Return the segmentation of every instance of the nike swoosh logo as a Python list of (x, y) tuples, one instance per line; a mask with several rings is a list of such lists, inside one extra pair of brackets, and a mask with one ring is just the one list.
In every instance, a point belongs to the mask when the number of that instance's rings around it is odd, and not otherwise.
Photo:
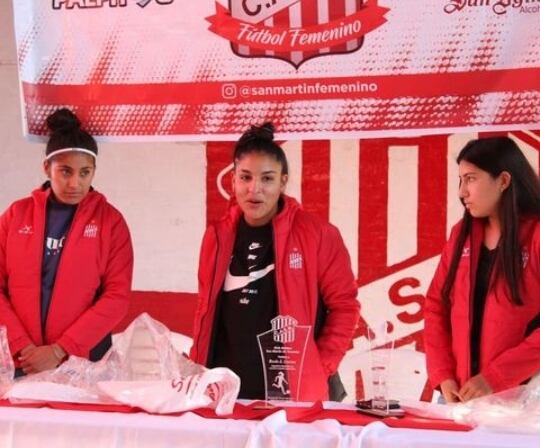
[(261, 244), (256, 242), (250, 244), (248, 249), (250, 250), (254, 250), (260, 248), (261, 246)]
[(256, 271), (252, 271), (246, 276), (235, 276), (231, 274), (230, 269), (228, 269), (223, 288), (224, 292), (227, 292), (243, 288), (247, 286), (251, 283), (260, 279), (267, 275), (270, 272), (274, 270), (275, 266), (274, 264), (269, 264), (266, 268)]

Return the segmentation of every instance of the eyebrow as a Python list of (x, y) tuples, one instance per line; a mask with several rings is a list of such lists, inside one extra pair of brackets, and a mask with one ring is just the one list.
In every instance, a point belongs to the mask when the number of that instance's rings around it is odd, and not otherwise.
[[(273, 174), (278, 172), (275, 170), (270, 170), (260, 173), (263, 174)], [(252, 172), (250, 170), (244, 169), (239, 170), (243, 173), (245, 173), (252, 174)]]
[[(72, 167), (68, 165), (57, 165), (57, 168), (60, 169), (66, 169), (77, 170), (77, 169)], [(92, 169), (95, 167), (88, 165), (90, 166), (84, 166), (80, 168), (79, 169), (79, 170), (86, 169)]]

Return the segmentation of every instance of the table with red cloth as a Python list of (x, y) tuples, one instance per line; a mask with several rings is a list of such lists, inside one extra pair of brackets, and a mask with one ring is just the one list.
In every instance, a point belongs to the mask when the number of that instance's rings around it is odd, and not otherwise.
[(201, 447), (282, 447), (295, 446), (312, 448), (327, 447), (441, 447), (540, 447), (540, 435), (499, 433), (457, 424), (451, 421), (422, 418), (408, 415), (403, 418), (377, 418), (357, 413), (352, 409), (336, 409), (322, 403), (308, 405), (261, 408), (260, 403), (236, 404), (232, 415), (220, 418), (210, 409), (199, 409), (188, 412), (166, 415), (151, 415), (139, 409), (121, 405), (94, 405), (53, 402), (41, 403), (12, 403), (0, 399), (0, 447), (56, 447)]

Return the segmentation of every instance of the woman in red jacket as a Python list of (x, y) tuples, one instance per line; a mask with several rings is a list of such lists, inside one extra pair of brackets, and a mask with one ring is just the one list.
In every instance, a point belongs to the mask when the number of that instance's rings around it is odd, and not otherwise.
[(463, 218), (453, 229), (426, 297), (425, 310), (425, 342), (428, 373), (432, 386), (439, 388), (447, 402), (464, 401), (517, 386), (532, 377), (540, 368), (540, 185), (538, 177), (514, 141), (506, 137), (496, 137), (470, 141), (458, 155), (460, 187), (459, 194), (465, 209)]
[(288, 164), (282, 148), (273, 141), (273, 126), (268, 123), (260, 127), (253, 127), (242, 136), (235, 148), (233, 181), (234, 201), (225, 217), (208, 228), (203, 239), (199, 263), (199, 297), (194, 326), (194, 342), (190, 356), (197, 362), (211, 367), (228, 366), (241, 377), (240, 398), (264, 399), (266, 395), (263, 366), (256, 336), (272, 329), (271, 321), (278, 316), (289, 316), (296, 320), (299, 327), (311, 327), (302, 368), (298, 363), (295, 369), (268, 371), (272, 375), (267, 384), (275, 384), (285, 398), (307, 400), (329, 399), (329, 381), (332, 399), (342, 399), (336, 374), (339, 363), (350, 346), (359, 315), (359, 305), (356, 298), (357, 289), (351, 269), (349, 256), (337, 228), (307, 212), (292, 198), (284, 194), (288, 178)]
[(47, 118), (47, 124), (51, 131), (43, 167), (49, 180), (28, 197), (15, 202), (0, 216), (0, 325), (6, 326), (10, 349), (15, 361), (17, 376), (55, 368), (70, 354), (95, 360), (99, 360), (111, 345), (110, 333), (127, 312), (133, 265), (133, 252), (128, 228), (121, 214), (90, 186), (95, 172), (98, 149), (95, 140), (81, 128), (78, 118), (67, 109), (60, 109)]

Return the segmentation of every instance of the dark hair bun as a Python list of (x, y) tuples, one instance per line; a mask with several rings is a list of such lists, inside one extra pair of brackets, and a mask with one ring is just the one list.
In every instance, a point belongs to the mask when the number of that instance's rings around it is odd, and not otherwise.
[(253, 152), (265, 154), (272, 156), (282, 165), (282, 174), (288, 174), (288, 163), (284, 151), (274, 140), (274, 126), (271, 122), (267, 122), (259, 126), (251, 126), (239, 139), (235, 146), (233, 160), (235, 164), (245, 155)]
[(274, 139), (274, 135), (275, 129), (274, 125), (270, 122), (265, 122), (262, 126), (258, 127), (254, 127), (252, 128), (259, 138), (265, 139), (272, 140)]
[(81, 123), (75, 114), (66, 108), (62, 108), (57, 110), (53, 113), (47, 117), (47, 125), (51, 132), (51, 133), (55, 133), (59, 132), (63, 133), (68, 132), (75, 131), (80, 129)]
[(47, 117), (46, 122), (50, 132), (49, 140), (46, 147), (46, 156), (59, 149), (70, 148), (82, 148), (87, 149), (93, 152), (97, 155), (98, 151), (97, 144), (94, 138), (88, 132), (81, 128), (81, 122), (73, 112), (66, 108), (62, 108), (57, 110)]
[(241, 146), (249, 143), (260, 142), (274, 142), (274, 126), (271, 122), (267, 122), (260, 126), (251, 126), (247, 131), (243, 133), (238, 142)]

